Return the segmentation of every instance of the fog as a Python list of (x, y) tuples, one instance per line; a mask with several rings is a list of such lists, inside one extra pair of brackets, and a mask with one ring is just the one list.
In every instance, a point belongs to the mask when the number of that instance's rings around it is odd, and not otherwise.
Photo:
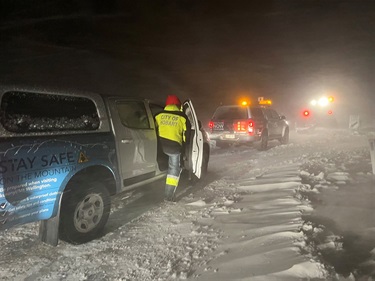
[(272, 99), (275, 108), (293, 122), (298, 119), (301, 108), (306, 107), (311, 98), (331, 94), (335, 96), (334, 114), (340, 125), (347, 126), (349, 114), (360, 114), (363, 120), (371, 125), (373, 117), (372, 109), (374, 102), (372, 72), (375, 60), (372, 54), (374, 46), (374, 2), (326, 1), (250, 1), (151, 1), (106, 1), (104, 5), (97, 1), (50, 1), (40, 0), (33, 5), (19, 1), (2, 3), (0, 83), (33, 86), (45, 88), (83, 90), (113, 94), (142, 96), (163, 100), (167, 94), (174, 93), (183, 99), (190, 98), (195, 102), (199, 117), (205, 125), (219, 103), (236, 103), (240, 97), (250, 97), (255, 103), (259, 96)]

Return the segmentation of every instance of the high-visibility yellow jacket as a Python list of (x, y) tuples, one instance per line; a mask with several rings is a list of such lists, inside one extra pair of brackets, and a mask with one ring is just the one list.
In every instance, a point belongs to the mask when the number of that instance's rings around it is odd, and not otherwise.
[(161, 139), (162, 144), (164, 152), (169, 152), (173, 153), (181, 150), (183, 143), (187, 141), (187, 136), (189, 135), (190, 127), (190, 123), (186, 115), (182, 112), (179, 109), (176, 105), (167, 105), (162, 112), (158, 113), (155, 118), (157, 129), (158, 134)]

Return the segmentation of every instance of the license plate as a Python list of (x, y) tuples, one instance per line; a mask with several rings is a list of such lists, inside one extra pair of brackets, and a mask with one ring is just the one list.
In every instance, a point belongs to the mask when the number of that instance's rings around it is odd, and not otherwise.
[(230, 139), (234, 139), (235, 137), (235, 135), (233, 134), (227, 134), (226, 133), (225, 138)]
[(215, 122), (213, 128), (215, 130), (223, 130), (224, 128), (224, 123), (222, 122)]

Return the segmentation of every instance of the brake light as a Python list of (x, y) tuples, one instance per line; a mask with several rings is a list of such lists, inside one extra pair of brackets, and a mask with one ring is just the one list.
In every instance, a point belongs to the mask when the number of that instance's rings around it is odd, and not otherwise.
[(248, 127), (248, 132), (249, 134), (253, 134), (254, 133), (254, 129), (255, 125), (253, 120), (249, 120)]
[(212, 121), (210, 121), (208, 125), (210, 127), (208, 128), (212, 130), (214, 126), (214, 122)]
[(239, 132), (246, 132), (250, 134), (254, 133), (254, 121), (252, 120), (239, 120), (234, 122), (233, 127), (234, 131)]
[(305, 117), (309, 117), (310, 115), (310, 111), (308, 110), (304, 110), (302, 113), (303, 116)]

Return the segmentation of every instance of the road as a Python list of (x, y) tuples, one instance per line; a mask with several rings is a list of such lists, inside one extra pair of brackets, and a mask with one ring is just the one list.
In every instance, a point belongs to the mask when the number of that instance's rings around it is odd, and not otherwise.
[[(289, 145), (281, 145), (276, 141), (271, 141), (268, 151), (259, 151), (257, 145), (243, 145), (220, 149), (213, 147), (207, 176), (198, 182), (190, 182), (185, 178), (181, 180), (176, 203), (163, 202), (163, 180), (130, 194), (123, 194), (114, 198), (109, 222), (101, 238), (82, 245), (72, 245), (61, 241), (57, 247), (48, 246), (38, 241), (38, 224), (30, 224), (0, 233), (0, 246), (2, 250), (0, 280), (232, 280), (244, 278), (248, 280), (299, 280), (303, 279), (326, 280), (335, 275), (337, 271), (346, 276), (357, 274), (360, 268), (363, 276), (372, 276), (360, 266), (371, 261), (371, 252), (374, 240), (369, 238), (375, 226), (372, 220), (373, 204), (362, 204), (364, 193), (368, 202), (374, 202), (373, 181), (369, 156), (369, 147), (365, 136), (348, 134), (345, 130), (318, 130), (310, 134), (299, 135), (292, 131)], [(348, 271), (343, 271), (335, 265), (335, 261), (346, 262), (354, 257)], [(350, 223), (355, 227), (355, 241), (343, 230), (343, 226), (350, 228)], [(356, 251), (350, 251), (343, 246), (342, 240), (354, 242)], [(321, 260), (322, 249), (330, 249), (331, 259)], [(328, 207), (330, 202), (342, 208), (340, 213), (334, 213)], [(360, 182), (363, 190), (358, 195), (351, 187), (357, 188)], [(359, 225), (356, 215), (368, 218)], [(339, 254), (343, 251), (348, 254), (343, 260)], [(349, 213), (353, 216), (350, 220), (343, 220)], [(346, 206), (339, 203), (349, 197)], [(360, 207), (362, 212), (349, 212)]]

